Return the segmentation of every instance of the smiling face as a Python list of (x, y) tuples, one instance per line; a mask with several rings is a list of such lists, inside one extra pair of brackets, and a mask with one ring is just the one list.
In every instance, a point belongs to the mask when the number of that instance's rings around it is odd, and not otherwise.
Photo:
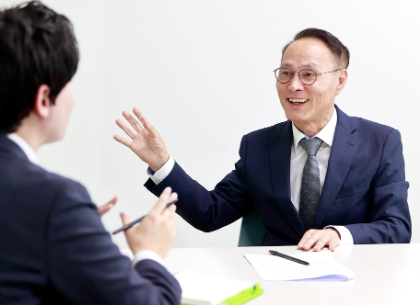
[[(339, 94), (345, 85), (347, 78), (347, 71), (344, 69), (333, 73), (318, 75), (316, 81), (311, 85), (306, 85), (302, 83), (296, 73), (288, 83), (282, 84), (276, 81), (277, 91), (283, 108), (288, 119), (294, 122), (297, 128), (304, 133), (311, 137), (317, 134), (329, 121), (333, 115), (335, 96)], [(317, 73), (325, 72), (334, 70), (338, 68), (338, 59), (321, 40), (310, 38), (302, 38), (292, 43), (286, 50), (282, 59), (281, 68), (287, 68), (294, 72), (306, 69), (310, 69)]]

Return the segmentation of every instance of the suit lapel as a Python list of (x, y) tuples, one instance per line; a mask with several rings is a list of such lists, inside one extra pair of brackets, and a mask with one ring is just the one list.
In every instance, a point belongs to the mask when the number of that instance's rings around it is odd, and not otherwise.
[(328, 212), (333, 204), (336, 197), (343, 184), (352, 164), (360, 143), (360, 139), (356, 135), (356, 126), (353, 127), (352, 120), (337, 107), (336, 108), (338, 117), (332, 148), (328, 164), (328, 168), (319, 204), (314, 218), (313, 227), (317, 228), (321, 225)]
[(299, 216), (291, 200), (290, 181), (290, 161), (292, 142), (293, 138), (292, 125), (291, 121), (288, 121), (283, 124), (281, 123), (279, 132), (273, 135), (270, 145), (270, 165), (272, 186), (278, 203), (290, 224), (299, 236), (301, 236), (306, 232), (304, 225)]

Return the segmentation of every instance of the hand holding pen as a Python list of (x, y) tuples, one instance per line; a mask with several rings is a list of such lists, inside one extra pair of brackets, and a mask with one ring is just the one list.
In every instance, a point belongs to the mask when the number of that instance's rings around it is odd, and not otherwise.
[[(120, 228), (116, 230), (113, 232), (111, 233), (115, 235), (116, 234), (126, 230), (139, 223), (148, 215), (145, 215), (129, 223), (124, 225)], [(164, 210), (168, 208), (174, 204), (179, 200), (177, 198), (176, 200), (169, 202), (164, 209)]]
[[(163, 191), (156, 204), (148, 214), (142, 218), (140, 226), (132, 226), (124, 230), (128, 245), (133, 253), (134, 254), (142, 250), (149, 250), (155, 252), (162, 258), (166, 256), (172, 245), (176, 233), (175, 222), (175, 206), (172, 202), (178, 199), (176, 193), (171, 193), (171, 188), (168, 187)], [(120, 215), (124, 226), (128, 225), (131, 223), (129, 216), (122, 212)]]

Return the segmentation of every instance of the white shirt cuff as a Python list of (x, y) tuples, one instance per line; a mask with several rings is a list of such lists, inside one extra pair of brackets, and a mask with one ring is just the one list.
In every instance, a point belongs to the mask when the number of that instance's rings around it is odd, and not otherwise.
[(156, 253), (150, 250), (144, 250), (140, 251), (135, 254), (132, 263), (133, 261), (133, 266), (134, 266), (139, 262), (146, 259), (150, 259), (162, 265), (164, 265), (164, 263), (161, 257)]
[(333, 228), (338, 231), (341, 237), (341, 241), (340, 245), (352, 245), (354, 244), (354, 240), (351, 233), (350, 232), (346, 227), (342, 226), (327, 226), (323, 229), (332, 228)]
[(169, 175), (173, 168), (175, 163), (175, 162), (171, 155), (169, 159), (158, 171), (154, 172), (150, 169), (150, 166), (147, 170), (147, 174), (148, 173), (150, 179), (157, 185), (162, 181)]

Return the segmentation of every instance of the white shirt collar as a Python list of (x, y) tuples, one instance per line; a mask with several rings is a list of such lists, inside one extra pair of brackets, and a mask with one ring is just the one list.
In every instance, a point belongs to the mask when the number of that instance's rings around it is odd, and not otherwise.
[(31, 163), (38, 164), (38, 159), (36, 154), (32, 147), (21, 137), (15, 133), (12, 133), (7, 135), (9, 139), (16, 143), (23, 151)]
[[(337, 122), (337, 113), (335, 107), (334, 108), (334, 112), (330, 120), (324, 128), (316, 135), (313, 137), (317, 137), (320, 139), (326, 144), (330, 146), (332, 146), (334, 137), (335, 130)], [(297, 128), (293, 122), (292, 126), (293, 134), (293, 140), (294, 138), (293, 146), (295, 150), (298, 148), (299, 141), (303, 138), (310, 138), (304, 134), (300, 131)]]

